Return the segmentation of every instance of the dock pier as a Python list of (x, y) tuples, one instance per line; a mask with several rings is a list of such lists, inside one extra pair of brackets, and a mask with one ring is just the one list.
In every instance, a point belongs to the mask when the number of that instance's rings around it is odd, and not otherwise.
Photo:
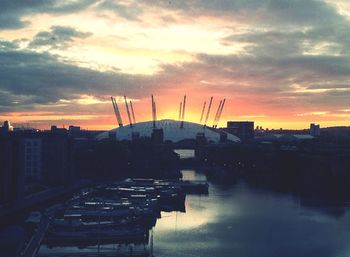
[(121, 252), (116, 251), (108, 253), (109, 252), (103, 252), (99, 253), (95, 251), (88, 252), (72, 253), (68, 253), (60, 252), (48, 254), (37, 254), (36, 257), (149, 257), (151, 256), (148, 250), (136, 250), (131, 252), (127, 251)]

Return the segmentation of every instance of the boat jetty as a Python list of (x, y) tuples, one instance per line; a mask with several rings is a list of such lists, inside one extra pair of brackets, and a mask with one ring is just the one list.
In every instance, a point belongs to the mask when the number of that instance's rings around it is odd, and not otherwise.
[[(167, 180), (151, 179), (130, 178), (122, 181), (107, 183), (84, 189), (77, 193), (53, 213), (50, 218), (50, 222), (43, 237), (41, 244), (49, 248), (55, 247), (76, 246), (81, 247), (94, 246), (102, 244), (121, 244), (126, 245), (131, 244), (135, 245), (138, 244), (149, 245), (150, 231), (155, 225), (158, 218), (161, 218), (161, 211), (178, 211), (185, 212), (185, 200), (187, 194), (208, 194), (208, 184), (204, 181)], [(43, 255), (39, 249), (39, 256)]]

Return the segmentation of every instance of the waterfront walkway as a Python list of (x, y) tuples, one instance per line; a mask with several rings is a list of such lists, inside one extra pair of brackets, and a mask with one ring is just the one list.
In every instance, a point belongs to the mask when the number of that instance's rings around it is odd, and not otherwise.
[(33, 235), (31, 239), (28, 243), (26, 247), (19, 256), (22, 257), (32, 257), (36, 256), (36, 254), (40, 246), (41, 242), (44, 237), (46, 231), (50, 223), (50, 216), (49, 218), (48, 214), (44, 214), (36, 231), (34, 235)]
[(21, 252), (19, 256), (20, 257), (35, 257), (40, 247), (41, 243), (50, 224), (52, 218), (57, 210), (57, 209), (61, 208), (61, 205), (56, 205), (47, 209), (43, 215), (38, 226), (37, 227), (35, 232), (28, 243), (27, 243), (25, 247)]
[(149, 251), (147, 250), (135, 250), (133, 251), (125, 251), (121, 252), (119, 251), (107, 252), (103, 252), (99, 253), (95, 251), (89, 252), (83, 251), (85, 252), (80, 252), (74, 253), (70, 252), (68, 253), (62, 252), (58, 252), (47, 254), (37, 254), (36, 257), (129, 257), (147, 257), (151, 256)]

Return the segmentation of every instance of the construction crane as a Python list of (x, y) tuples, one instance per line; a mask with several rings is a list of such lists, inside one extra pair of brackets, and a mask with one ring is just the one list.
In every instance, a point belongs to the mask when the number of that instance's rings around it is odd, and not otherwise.
[(206, 115), (205, 124), (204, 122), (204, 126), (205, 128), (209, 117), (211, 107), (213, 99), (213, 95), (210, 99), (210, 100), (207, 113)]
[(184, 95), (183, 103), (182, 108), (181, 119), (181, 123), (180, 128), (183, 128), (185, 113), (186, 99), (186, 95)]
[(131, 111), (133, 123), (135, 124), (136, 122), (134, 111), (131, 99), (129, 103), (130, 103), (130, 105)]
[(219, 112), (218, 115), (216, 122), (215, 127), (216, 128), (219, 122), (223, 109), (225, 102), (226, 98), (225, 100), (224, 98)]
[(156, 127), (156, 122), (157, 118), (156, 111), (156, 103), (155, 103), (153, 94), (151, 95), (152, 101), (152, 112), (153, 126), (154, 130)]
[(206, 103), (206, 102), (205, 100), (203, 106), (200, 119), (200, 124), (202, 121), (205, 109)]
[(221, 108), (222, 102), (222, 101), (221, 99), (217, 110), (214, 118), (213, 124), (213, 128), (215, 128), (216, 122), (217, 121), (219, 112)]
[(120, 113), (116, 100), (112, 95), (111, 98), (111, 99), (113, 107), (115, 114), (119, 127), (123, 127), (122, 119)]
[(133, 123), (131, 119), (130, 113), (127, 100), (125, 94), (124, 97), (127, 113), (130, 127), (133, 127)]

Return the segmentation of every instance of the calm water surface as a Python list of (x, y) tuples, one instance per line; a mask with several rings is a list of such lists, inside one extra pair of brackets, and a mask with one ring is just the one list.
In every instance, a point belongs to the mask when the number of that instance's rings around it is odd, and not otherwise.
[[(257, 189), (241, 182), (228, 186), (209, 183), (209, 196), (203, 196), (188, 195), (185, 200), (186, 212), (163, 212), (153, 231), (154, 256), (159, 257), (283, 257), (350, 257), (350, 216), (345, 203), (342, 207), (322, 206), (307, 206), (298, 199), (290, 194), (280, 194), (267, 190)], [(96, 246), (82, 249), (71, 247), (49, 249), (42, 245), (40, 253), (65, 252), (77, 252), (81, 253), (92, 249), (97, 251)], [(185, 179), (200, 180), (206, 180), (205, 176), (192, 170), (182, 170)], [(112, 245), (101, 246), (102, 251), (115, 251), (117, 246)], [(191, 157), (192, 152), (180, 151), (180, 158), (186, 158)]]
[[(245, 257), (255, 256), (280, 257), (312, 256), (319, 257), (346, 257), (350, 256), (350, 216), (346, 208), (323, 206), (303, 207), (298, 200), (291, 195), (274, 193), (269, 191), (255, 189), (243, 183), (238, 183), (234, 185), (224, 187), (210, 183), (209, 196), (186, 196), (186, 213), (162, 213), (162, 218), (157, 221), (157, 226), (153, 229), (154, 241), (154, 256), (159, 257), (177, 257), (181, 256), (192, 257), (203, 256), (230, 257), (234, 256)], [(183, 170), (184, 179), (205, 179), (204, 175), (199, 174), (192, 170)]]
[(193, 158), (195, 153), (193, 149), (175, 149), (174, 152), (178, 154), (181, 160), (182, 159), (186, 159)]

